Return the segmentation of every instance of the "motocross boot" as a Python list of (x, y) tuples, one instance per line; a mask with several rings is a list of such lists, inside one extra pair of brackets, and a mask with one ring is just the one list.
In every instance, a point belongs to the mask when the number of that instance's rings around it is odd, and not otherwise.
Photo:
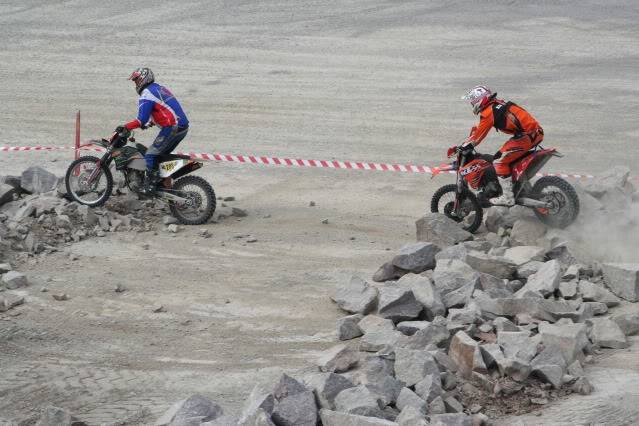
[(498, 197), (492, 198), (491, 197), (490, 201), (493, 205), (506, 206), (510, 207), (515, 204), (515, 200), (513, 192), (512, 178), (509, 176), (505, 177), (499, 176), (498, 177), (499, 182), (502, 189), (502, 195)]
[(160, 182), (159, 172), (156, 168), (151, 170), (147, 169), (145, 175), (142, 191), (145, 195), (152, 195), (156, 193), (158, 183)]

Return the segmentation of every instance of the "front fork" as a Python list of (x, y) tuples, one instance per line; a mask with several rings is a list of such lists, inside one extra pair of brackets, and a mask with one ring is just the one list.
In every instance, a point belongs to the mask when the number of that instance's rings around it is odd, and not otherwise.
[(465, 164), (466, 162), (465, 157), (461, 153), (458, 158), (458, 164), (456, 176), (456, 185), (457, 189), (453, 209), (453, 214), (458, 217), (462, 217), (461, 212), (462, 199), (462, 195), (465, 189), (465, 183), (463, 178), (460, 172)]
[(112, 159), (110, 150), (108, 150), (96, 164), (96, 167), (91, 174), (87, 180), (88, 186), (91, 186), (99, 177), (102, 172), (102, 167), (103, 163), (107, 168)]

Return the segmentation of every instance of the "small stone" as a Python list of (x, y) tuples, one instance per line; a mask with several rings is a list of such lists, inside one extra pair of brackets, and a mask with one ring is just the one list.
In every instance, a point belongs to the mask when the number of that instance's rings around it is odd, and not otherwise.
[(171, 224), (167, 226), (167, 231), (171, 233), (177, 233), (179, 230), (179, 226), (176, 224)]
[(163, 224), (168, 226), (169, 225), (173, 224), (177, 224), (178, 222), (177, 218), (170, 216), (166, 215), (168, 216), (164, 216), (162, 220)]
[(545, 405), (549, 402), (547, 398), (531, 398), (530, 401), (532, 404), (539, 405)]
[(246, 240), (247, 243), (254, 243), (258, 242), (258, 239), (254, 237), (251, 237)]
[(222, 200), (226, 202), (231, 202), (236, 200), (234, 196), (227, 196), (226, 198), (225, 196)]
[(232, 207), (232, 211), (231, 216), (238, 217), (244, 217), (248, 216), (248, 213), (244, 210), (236, 207)]
[(25, 275), (19, 272), (15, 271), (10, 271), (2, 275), (2, 282), (7, 289), (15, 289), (28, 286), (28, 281)]
[(315, 207), (316, 205), (315, 201), (310, 201), (309, 204), (310, 207)]
[(328, 219), (324, 219), (320, 222), (323, 224), (328, 224), (329, 222), (329, 220)]
[(165, 309), (164, 305), (156, 305), (152, 308), (152, 312), (157, 313), (161, 313), (166, 312), (166, 307)]
[(571, 390), (576, 393), (583, 395), (589, 395), (592, 393), (593, 389), (592, 385), (586, 377), (582, 376), (583, 377), (579, 377), (571, 387)]
[(206, 239), (209, 238), (211, 238), (212, 234), (206, 229), (201, 229), (198, 233), (199, 236)]
[(121, 284), (117, 284), (115, 288), (115, 292), (117, 293), (121, 293), (126, 291), (126, 288)]
[(69, 300), (69, 296), (65, 293), (54, 293), (56, 294), (52, 294), (53, 299), (54, 299), (57, 301), (65, 301)]

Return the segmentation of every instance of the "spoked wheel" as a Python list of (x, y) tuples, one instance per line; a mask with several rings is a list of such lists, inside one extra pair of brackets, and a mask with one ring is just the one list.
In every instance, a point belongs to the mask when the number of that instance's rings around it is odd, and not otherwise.
[(536, 216), (545, 224), (551, 227), (560, 228), (564, 228), (573, 223), (579, 214), (580, 206), (578, 196), (574, 188), (567, 182), (561, 178), (556, 176), (545, 176), (536, 181), (532, 190), (533, 197), (537, 200), (546, 202), (549, 207), (534, 209)]
[(193, 225), (197, 225), (205, 223), (212, 217), (216, 207), (216, 199), (214, 191), (210, 184), (202, 178), (197, 176), (186, 176), (177, 180), (174, 184), (172, 189), (175, 194), (187, 199), (187, 201), (181, 203), (170, 201), (169, 206), (172, 213), (182, 224)]
[(482, 222), (483, 216), (483, 211), (477, 198), (472, 192), (465, 190), (461, 196), (461, 207), (457, 216), (454, 211), (457, 188), (456, 184), (450, 184), (442, 187), (435, 192), (431, 200), (431, 212), (438, 213), (442, 213), (453, 220), (462, 224), (463, 229), (469, 232), (474, 233), (478, 229)]
[(67, 170), (65, 176), (65, 184), (68, 195), (75, 201), (81, 204), (93, 207), (101, 206), (107, 201), (111, 194), (113, 187), (113, 178), (111, 172), (104, 164), (100, 164), (100, 159), (92, 156), (86, 156), (73, 161)]

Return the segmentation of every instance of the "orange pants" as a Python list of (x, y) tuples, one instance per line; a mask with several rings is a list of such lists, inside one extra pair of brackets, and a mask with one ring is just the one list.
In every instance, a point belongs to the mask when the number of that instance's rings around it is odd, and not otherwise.
[(517, 138), (514, 137), (508, 140), (500, 149), (501, 156), (493, 162), (497, 175), (501, 177), (508, 177), (511, 173), (511, 165), (516, 161), (524, 156), (530, 150), (537, 145), (542, 142), (544, 137), (543, 130), (539, 129), (538, 131), (526, 134)]

